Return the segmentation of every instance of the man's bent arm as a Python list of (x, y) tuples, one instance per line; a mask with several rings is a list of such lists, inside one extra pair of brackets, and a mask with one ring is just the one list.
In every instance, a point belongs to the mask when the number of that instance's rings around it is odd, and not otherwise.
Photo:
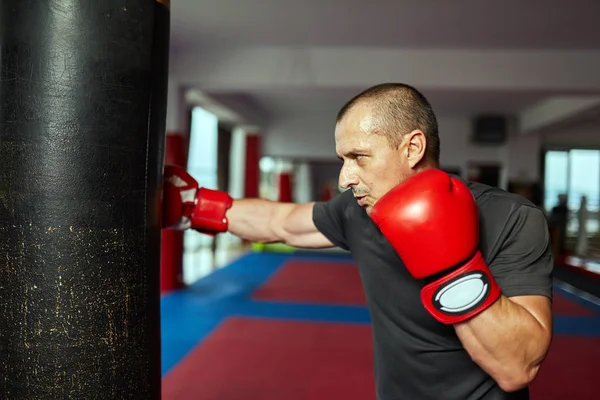
[(548, 351), (552, 338), (552, 310), (550, 298), (542, 296), (521, 296), (508, 298), (502, 295), (491, 307), (476, 316), (466, 321), (454, 325), (457, 334), (463, 345), (473, 360), (494, 379), (504, 391), (511, 392), (527, 387), (535, 377)]
[(249, 241), (266, 243), (281, 242), (295, 247), (310, 248), (325, 248), (334, 246), (317, 228), (313, 221), (313, 211), (314, 203), (284, 203), (261, 199), (240, 199), (233, 201), (232, 207), (228, 211), (226, 215), (229, 222), (229, 232)]

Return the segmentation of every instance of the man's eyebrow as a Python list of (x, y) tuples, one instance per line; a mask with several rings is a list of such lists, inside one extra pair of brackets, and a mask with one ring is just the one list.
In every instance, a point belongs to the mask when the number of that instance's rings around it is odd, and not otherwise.
[(356, 156), (364, 154), (368, 152), (368, 150), (363, 148), (354, 148), (345, 152), (344, 156), (349, 157), (356, 157)]
[(341, 154), (336, 154), (338, 159), (342, 161), (346, 158), (356, 158), (357, 156), (366, 154), (370, 151), (369, 150), (365, 148), (353, 148), (340, 155)]

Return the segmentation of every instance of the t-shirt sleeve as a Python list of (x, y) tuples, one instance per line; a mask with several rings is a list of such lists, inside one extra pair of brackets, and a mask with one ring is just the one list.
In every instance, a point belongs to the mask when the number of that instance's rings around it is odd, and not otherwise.
[(498, 254), (490, 263), (490, 268), (503, 294), (507, 297), (529, 295), (541, 295), (552, 299), (552, 274), (554, 262), (550, 246), (549, 234), (546, 217), (540, 209), (526, 205), (521, 205), (513, 214), (507, 226), (510, 231)]
[(316, 202), (313, 209), (313, 221), (318, 230), (330, 241), (335, 245), (345, 250), (349, 250), (345, 232), (345, 214), (349, 201), (353, 199), (352, 191), (347, 191), (338, 195), (332, 199), (326, 202)]

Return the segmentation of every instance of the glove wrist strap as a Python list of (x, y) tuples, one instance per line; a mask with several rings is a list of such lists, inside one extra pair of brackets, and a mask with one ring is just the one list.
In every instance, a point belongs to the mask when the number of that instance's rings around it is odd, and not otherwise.
[(228, 220), (226, 216), (226, 212), (233, 205), (233, 199), (227, 192), (220, 191), (204, 188), (200, 188), (196, 196), (197, 202), (190, 217), (191, 221), (191, 227), (203, 233), (210, 234), (225, 232), (228, 230)]
[(501, 292), (479, 250), (471, 260), (451, 273), (425, 286), (421, 292), (421, 298), (425, 307), (435, 319), (444, 324), (455, 324), (467, 320), (480, 313), (492, 305), (499, 297)]

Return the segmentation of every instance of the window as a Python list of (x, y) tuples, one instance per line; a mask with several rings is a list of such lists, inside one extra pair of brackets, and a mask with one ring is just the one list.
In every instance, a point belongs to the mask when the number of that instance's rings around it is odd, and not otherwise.
[(581, 197), (586, 195), (587, 201), (587, 207), (590, 212), (598, 212), (600, 191), (600, 150), (571, 150), (569, 153), (570, 164), (569, 171), (569, 190), (568, 194), (569, 204), (569, 208), (578, 209), (580, 205)]
[(217, 189), (217, 162), (218, 124), (218, 118), (211, 113), (199, 107), (195, 107), (192, 111), (192, 115), (190, 131), (190, 139), (188, 161), (187, 168), (189, 172), (199, 183), (199, 185), (213, 189)]
[(568, 180), (569, 176), (568, 172), (569, 154), (567, 151), (548, 151), (545, 155), (544, 194), (544, 207), (547, 212), (550, 212), (558, 203), (558, 199), (559, 195), (568, 193)]
[[(187, 170), (197, 181), (201, 187), (206, 187), (212, 189), (217, 189), (218, 119), (215, 115), (199, 107), (195, 107), (192, 112)], [(191, 230), (186, 230), (184, 234), (183, 279), (186, 284), (190, 284), (211, 272), (213, 264), (211, 247), (213, 243), (214, 237)]]
[(544, 209), (549, 213), (558, 203), (558, 195), (567, 195), (567, 205), (571, 215), (567, 230), (569, 235), (575, 235), (578, 229), (578, 210), (580, 209), (582, 197), (586, 197), (588, 214), (587, 231), (591, 234), (599, 233), (599, 225), (598, 221), (600, 205), (600, 150), (570, 149), (572, 150), (547, 151), (545, 155), (544, 184)]

